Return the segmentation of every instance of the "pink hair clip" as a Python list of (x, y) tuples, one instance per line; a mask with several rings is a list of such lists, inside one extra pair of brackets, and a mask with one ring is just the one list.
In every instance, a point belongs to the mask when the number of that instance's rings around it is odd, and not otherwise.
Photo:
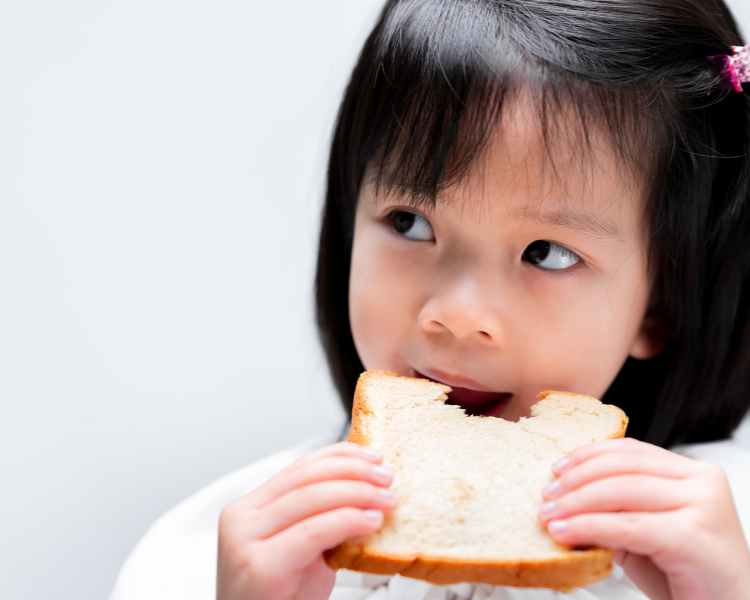
[(717, 63), (726, 79), (731, 85), (736, 92), (743, 92), (742, 83), (750, 82), (750, 45), (744, 46), (732, 46), (733, 54), (729, 55), (715, 55), (708, 58)]

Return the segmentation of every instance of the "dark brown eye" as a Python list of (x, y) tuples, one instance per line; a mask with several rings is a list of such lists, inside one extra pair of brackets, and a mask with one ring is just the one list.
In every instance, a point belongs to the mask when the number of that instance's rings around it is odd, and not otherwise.
[(535, 264), (540, 262), (547, 258), (551, 246), (549, 242), (538, 240), (528, 246), (524, 254), (524, 259)]
[(406, 233), (414, 223), (416, 215), (403, 211), (396, 211), (391, 214), (391, 220), (396, 231), (402, 234)]
[(400, 210), (395, 210), (388, 215), (388, 219), (396, 232), (413, 241), (429, 241), (433, 239), (433, 234), (432, 229), (428, 221), (420, 215), (406, 211)]
[(543, 240), (537, 240), (528, 246), (524, 252), (522, 259), (544, 270), (557, 271), (561, 271), (570, 268), (582, 260), (578, 255), (564, 247), (555, 243)]

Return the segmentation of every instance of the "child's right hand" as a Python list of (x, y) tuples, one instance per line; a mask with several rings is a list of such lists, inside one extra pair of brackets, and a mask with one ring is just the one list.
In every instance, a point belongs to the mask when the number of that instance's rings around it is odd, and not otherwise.
[[(327, 446), (301, 458), (256, 489), (226, 506), (220, 515), (218, 539), (217, 600), (328, 600), (335, 581), (335, 572), (324, 563), (323, 552), (353, 537), (376, 532), (383, 522), (383, 511), (392, 509), (396, 502), (380, 495), (392, 482), (392, 474), (377, 475), (381, 457), (370, 457), (356, 444), (346, 442)], [(367, 509), (375, 509), (375, 519), (368, 518)]]

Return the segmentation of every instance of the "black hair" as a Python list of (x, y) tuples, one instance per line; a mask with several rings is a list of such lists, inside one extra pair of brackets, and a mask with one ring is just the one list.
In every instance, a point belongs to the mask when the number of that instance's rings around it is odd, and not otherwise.
[(648, 261), (652, 284), (649, 313), (659, 319), (666, 335), (663, 351), (650, 360), (628, 359), (601, 400), (619, 406), (631, 417), (627, 435), (664, 447), (727, 438), (736, 429), (750, 406), (750, 105), (746, 94), (733, 92), (709, 56), (732, 53), (731, 46), (745, 44), (736, 22), (723, 0), (388, 0), (358, 58), (340, 106), (330, 149), (315, 285), (317, 325), (331, 374), (345, 410), (350, 415), (355, 382), (363, 367), (353, 341), (349, 319), (348, 290), (355, 212), (362, 180), (372, 172), (376, 183), (407, 192), (422, 202), (435, 203), (441, 190), (461, 180), (482, 154), (506, 100), (522, 89), (531, 91), (545, 138), (557, 135), (555, 115), (559, 109), (573, 109), (585, 156), (592, 124), (605, 133), (622, 162), (645, 183), (648, 232)]

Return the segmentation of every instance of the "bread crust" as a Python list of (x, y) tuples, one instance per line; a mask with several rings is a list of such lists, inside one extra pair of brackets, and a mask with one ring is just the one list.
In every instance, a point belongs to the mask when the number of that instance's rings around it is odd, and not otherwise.
[[(601, 548), (578, 550), (570, 549), (562, 556), (538, 560), (465, 560), (454, 557), (411, 555), (394, 555), (369, 550), (363, 542), (352, 539), (324, 552), (324, 561), (333, 569), (341, 568), (378, 574), (397, 574), (423, 580), (440, 585), (464, 582), (485, 583), (502, 586), (552, 588), (561, 591), (569, 591), (605, 578), (612, 572), (613, 551)], [(362, 394), (364, 378), (382, 375), (403, 377), (394, 372), (371, 370), (361, 374), (355, 392), (352, 414), (352, 422), (347, 441), (366, 446), (370, 443), (364, 431), (362, 419), (371, 412)], [(622, 412), (620, 430), (609, 438), (613, 439), (624, 437), (628, 422), (627, 416)], [(547, 396), (552, 391), (544, 391), (539, 396), (540, 400)], [(446, 393), (450, 391), (449, 386), (443, 386)]]

